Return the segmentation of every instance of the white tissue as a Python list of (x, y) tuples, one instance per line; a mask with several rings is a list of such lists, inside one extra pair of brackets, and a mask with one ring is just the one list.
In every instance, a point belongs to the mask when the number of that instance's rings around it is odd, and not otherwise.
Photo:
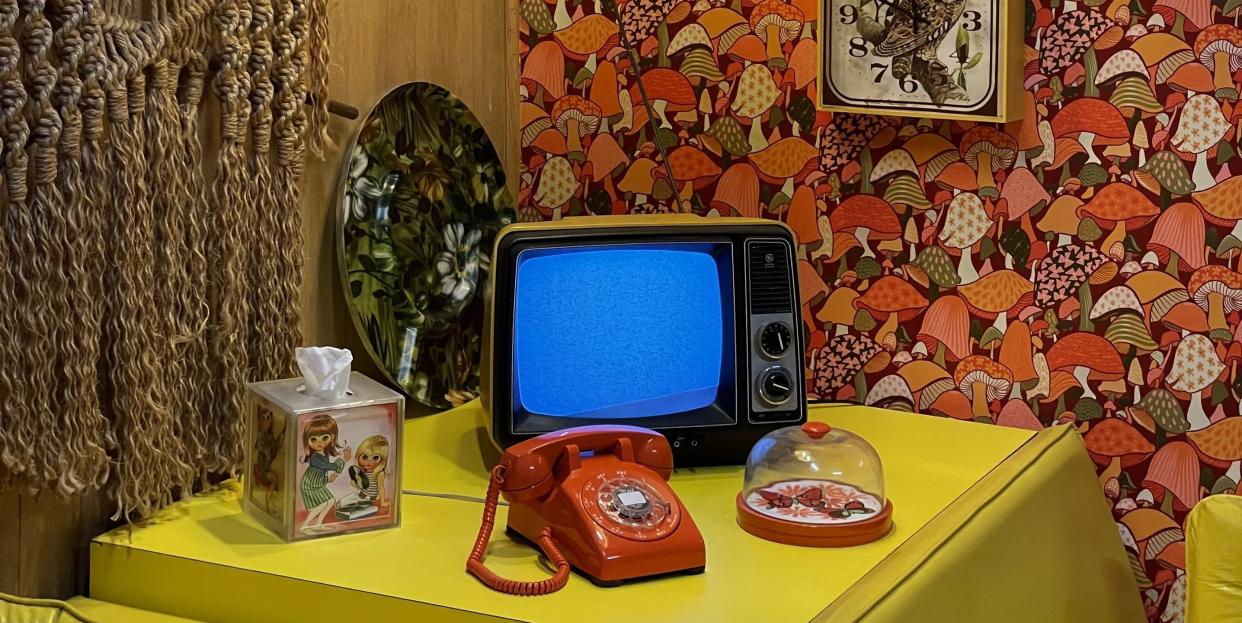
[(304, 394), (327, 400), (339, 400), (345, 397), (349, 388), (352, 358), (351, 350), (328, 347), (312, 347), (304, 348), (298, 347), (295, 352), (295, 359), (304, 379)]

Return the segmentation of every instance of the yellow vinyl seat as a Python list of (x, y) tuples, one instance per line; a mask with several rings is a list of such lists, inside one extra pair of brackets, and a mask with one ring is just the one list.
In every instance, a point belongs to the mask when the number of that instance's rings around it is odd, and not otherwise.
[(102, 601), (81, 597), (74, 597), (67, 602), (53, 599), (35, 599), (18, 597), (0, 593), (0, 622), (7, 623), (193, 623), (189, 620), (117, 605)]
[(1242, 623), (1242, 537), (1242, 497), (1234, 495), (1215, 495), (1203, 499), (1190, 512), (1186, 525), (1187, 565), (1187, 623)]

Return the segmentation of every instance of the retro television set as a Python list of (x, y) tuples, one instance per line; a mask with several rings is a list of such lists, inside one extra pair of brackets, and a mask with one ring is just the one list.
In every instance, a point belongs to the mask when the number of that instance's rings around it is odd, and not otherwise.
[(753, 443), (769, 431), (806, 421), (803, 342), (793, 236), (787, 225), (771, 220), (664, 215), (660, 216), (595, 216), (506, 226), (495, 238), (484, 335), (482, 395), (493, 441), (502, 448), (551, 431), (591, 424), (627, 424), (657, 430), (669, 437), (677, 466), (743, 464)]

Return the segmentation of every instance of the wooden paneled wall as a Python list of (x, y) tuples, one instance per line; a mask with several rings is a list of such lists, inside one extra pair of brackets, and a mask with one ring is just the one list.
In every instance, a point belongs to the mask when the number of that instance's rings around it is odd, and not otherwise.
[[(302, 303), (305, 343), (353, 348), (358, 370), (377, 377), (377, 369), (367, 361), (345, 306), (337, 264), (336, 210), (341, 165), (355, 133), (370, 108), (390, 89), (414, 80), (438, 83), (463, 99), (481, 121), (498, 149), (515, 191), (518, 168), (516, 85), (517, 68), (516, 45), (508, 33), (516, 33), (516, 15), (511, 0), (329, 0), (332, 61), (331, 76), (332, 98), (361, 110), (359, 120), (333, 119), (330, 131), (337, 145), (322, 162), (310, 162), (303, 186), (302, 207), (305, 261)], [(107, 527), (108, 506), (97, 493), (63, 501), (50, 492), (37, 498), (14, 492), (0, 493), (0, 592), (43, 597), (63, 597), (84, 591), (88, 540)]]

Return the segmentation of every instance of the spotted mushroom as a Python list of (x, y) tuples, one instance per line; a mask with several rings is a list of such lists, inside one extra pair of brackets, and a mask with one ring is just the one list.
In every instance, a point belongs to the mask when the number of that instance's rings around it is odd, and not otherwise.
[(1079, 216), (1089, 217), (1097, 224), (1103, 227), (1111, 226), (1111, 231), (1098, 245), (1100, 251), (1114, 259), (1122, 259), (1124, 255), (1124, 241), (1128, 232), (1143, 226), (1159, 214), (1158, 208), (1141, 192), (1132, 186), (1121, 182), (1113, 182), (1101, 188), (1089, 202), (1077, 209)]
[[(1043, 40), (1040, 45), (1040, 72), (1046, 76), (1054, 76), (1069, 68), (1082, 59), (1085, 72), (1087, 95), (1094, 95), (1097, 64), (1093, 44), (1113, 25), (1111, 21), (1102, 15), (1093, 11), (1067, 10), (1043, 31)], [(1072, 0), (1068, 0), (1066, 4), (1073, 4)]]
[(1088, 282), (1092, 274), (1108, 260), (1092, 247), (1070, 244), (1052, 250), (1039, 264), (1035, 272), (1035, 306), (1048, 309), (1078, 293), (1080, 314), (1085, 324), (1089, 323), (1089, 315), (1091, 311), (1091, 296)]
[(1242, 482), (1242, 417), (1228, 417), (1205, 428), (1188, 431), (1187, 436), (1195, 446), (1200, 454), (1215, 463), (1228, 463), (1228, 468), (1225, 476), (1231, 480), (1235, 487)]
[(1187, 285), (1187, 289), (1195, 303), (1208, 314), (1208, 322), (1211, 339), (1229, 341), (1232, 336), (1226, 315), (1242, 309), (1242, 275), (1225, 267), (1217, 265), (1206, 265), (1194, 271)]
[(582, 138), (594, 134), (599, 127), (602, 115), (600, 107), (591, 101), (575, 95), (567, 95), (558, 99), (551, 112), (551, 118), (555, 127), (566, 137), (569, 160), (583, 161), (585, 156), (582, 144)]
[(1200, 62), (1213, 72), (1215, 91), (1214, 95), (1221, 100), (1238, 100), (1238, 93), (1232, 74), (1242, 68), (1242, 30), (1227, 24), (1212, 24), (1199, 33), (1195, 40), (1194, 51)]
[[(814, 373), (813, 386), (817, 394), (826, 397), (830, 396), (861, 374), (865, 364), (882, 349), (866, 335), (845, 334), (833, 337), (825, 346), (814, 353), (812, 367)], [(865, 395), (865, 391), (859, 395)]]
[(1221, 112), (1220, 105), (1211, 95), (1199, 94), (1190, 98), (1184, 106), (1176, 131), (1170, 140), (1175, 149), (1184, 153), (1195, 155), (1195, 164), (1192, 176), (1196, 190), (1201, 191), (1215, 185), (1215, 180), (1209, 170), (1207, 163), (1207, 152), (1216, 146), (1230, 128), (1230, 124)]
[(1187, 412), (1187, 418), (1192, 430), (1206, 428), (1209, 424), (1202, 402), (1202, 391), (1210, 386), (1225, 368), (1208, 338), (1198, 334), (1190, 334), (1183, 337), (1177, 346), (1171, 366), (1164, 379), (1171, 389), (1191, 394), (1190, 406)]
[(1169, 208), (1172, 198), (1189, 194), (1194, 190), (1194, 185), (1181, 158), (1171, 151), (1163, 150), (1153, 155), (1148, 161), (1137, 169), (1135, 177), (1149, 190), (1160, 194), (1160, 203), (1161, 209)]
[(902, 411), (913, 411), (914, 405), (914, 398), (910, 388), (905, 379), (897, 374), (892, 374), (882, 378), (868, 391), (864, 405)]
[(981, 240), (991, 226), (992, 222), (979, 197), (972, 193), (963, 193), (954, 197), (946, 211), (945, 222), (939, 233), (939, 240), (945, 246), (958, 250), (960, 254), (959, 273), (963, 283), (969, 283), (977, 280), (979, 276), (973, 264), (971, 248), (974, 244)]
[(767, 146), (767, 141), (763, 131), (761, 117), (771, 108), (780, 95), (780, 91), (772, 77), (771, 70), (762, 65), (753, 64), (745, 68), (738, 80), (731, 107), (735, 115), (751, 122), (750, 140), (752, 150), (758, 150)]
[(751, 29), (765, 45), (769, 67), (784, 69), (787, 64), (780, 44), (796, 40), (802, 32), (802, 24), (805, 18), (803, 12), (795, 6), (780, 0), (764, 0), (755, 6), (750, 18)]
[(535, 201), (538, 206), (551, 212), (553, 219), (560, 219), (562, 206), (572, 197), (579, 187), (579, 182), (574, 174), (572, 166), (567, 159), (557, 156), (549, 159), (540, 170), (540, 180), (535, 195)]
[(959, 389), (971, 402), (973, 415), (977, 418), (990, 418), (989, 402), (1003, 399), (1007, 396), (1013, 380), (1011, 372), (1000, 363), (979, 355), (973, 355), (961, 360), (954, 372), (954, 381)]

